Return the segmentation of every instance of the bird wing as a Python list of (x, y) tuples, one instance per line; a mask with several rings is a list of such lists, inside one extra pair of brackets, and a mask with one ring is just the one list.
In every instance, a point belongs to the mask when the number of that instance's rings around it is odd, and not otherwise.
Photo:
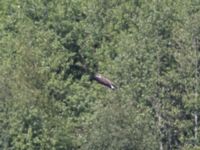
[(105, 77), (101, 76), (103, 75), (98, 74), (94, 76), (94, 80), (95, 80), (99, 83), (110, 88), (114, 90), (116, 87), (110, 80)]

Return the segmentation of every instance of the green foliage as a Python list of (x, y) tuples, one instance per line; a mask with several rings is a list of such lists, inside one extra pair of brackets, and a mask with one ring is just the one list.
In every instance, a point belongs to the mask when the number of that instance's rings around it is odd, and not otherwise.
[[(161, 1), (133, 0), (81, 0), (62, 0), (58, 1), (46, 0), (12, 0), (0, 1), (0, 102), (0, 149), (53, 149), (57, 150), (72, 149), (124, 149), (128, 150), (161, 149), (199, 149), (199, 92), (200, 33), (200, 4), (198, 0), (191, 1), (183, 0), (165, 0)], [(90, 79), (94, 73), (100, 73), (108, 77), (117, 85), (118, 89), (114, 91), (105, 88)]]
[(96, 149), (99, 150), (103, 149), (112, 150), (125, 149), (130, 150), (134, 149), (138, 150), (143, 149), (141, 150), (149, 149), (147, 150), (154, 149), (158, 149), (158, 143), (155, 125), (151, 114), (152, 114), (150, 110), (143, 108), (140, 109), (135, 107), (132, 101), (122, 102), (118, 101), (116, 96), (115, 102), (106, 106), (108, 107), (102, 106), (100, 110), (96, 115), (96, 119), (89, 125), (89, 129), (86, 133), (87, 137), (83, 145), (83, 149), (90, 150)]

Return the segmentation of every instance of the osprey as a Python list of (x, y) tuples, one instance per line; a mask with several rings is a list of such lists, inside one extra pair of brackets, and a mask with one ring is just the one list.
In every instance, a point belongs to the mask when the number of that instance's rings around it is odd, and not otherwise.
[(115, 90), (116, 88), (116, 86), (108, 79), (99, 74), (95, 74), (97, 75), (94, 75), (93, 79), (97, 81), (99, 83), (105, 86), (111, 88), (109, 89)]

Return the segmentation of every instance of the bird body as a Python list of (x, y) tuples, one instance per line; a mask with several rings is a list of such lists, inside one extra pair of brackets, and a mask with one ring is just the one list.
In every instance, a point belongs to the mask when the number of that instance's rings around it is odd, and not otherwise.
[(95, 74), (97, 75), (94, 75), (94, 80), (95, 80), (99, 83), (103, 85), (108, 87), (113, 90), (116, 89), (116, 86), (108, 79), (99, 74)]
[(83, 73), (86, 73), (90, 75), (90, 79), (91, 81), (94, 80), (103, 85), (113, 90), (115, 90), (117, 87), (111, 82), (113, 81), (111, 81), (107, 78), (101, 75), (102, 74), (97, 74), (93, 71), (89, 70), (86, 66), (72, 65), (71, 68), (78, 70)]

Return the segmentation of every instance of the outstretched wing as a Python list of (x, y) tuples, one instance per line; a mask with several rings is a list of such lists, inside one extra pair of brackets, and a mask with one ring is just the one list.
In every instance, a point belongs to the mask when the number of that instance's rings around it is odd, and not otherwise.
[(94, 80), (95, 80), (99, 83), (107, 87), (108, 87), (113, 90), (116, 89), (116, 86), (108, 79), (99, 74), (95, 74), (97, 75), (94, 75)]
[(90, 71), (86, 66), (73, 65), (69, 66), (74, 69), (76, 69), (80, 71), (82, 73), (86, 73), (90, 74), (90, 80), (95, 80), (99, 83), (113, 90), (115, 90), (117, 87), (113, 84), (114, 83), (105, 77), (99, 74), (96, 74)]

